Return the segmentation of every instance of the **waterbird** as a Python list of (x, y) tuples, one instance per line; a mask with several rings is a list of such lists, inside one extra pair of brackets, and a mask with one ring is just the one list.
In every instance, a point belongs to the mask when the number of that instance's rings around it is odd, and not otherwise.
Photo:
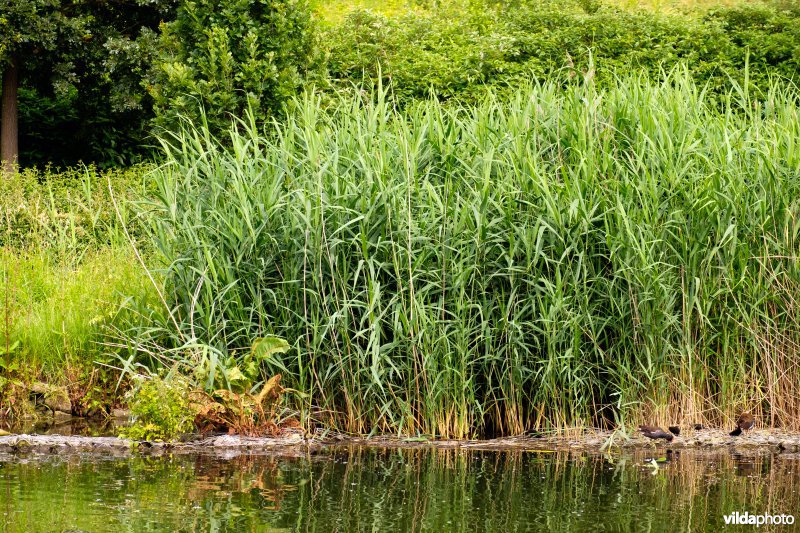
[(679, 426), (669, 426), (668, 429), (671, 433), (677, 436), (680, 434), (680, 430)]
[(671, 442), (674, 438), (672, 434), (667, 432), (660, 428), (655, 426), (639, 425), (639, 431), (646, 437), (653, 439), (664, 439), (668, 442)]
[(736, 428), (729, 434), (732, 436), (737, 436), (741, 435), (743, 431), (751, 429), (754, 425), (754, 416), (751, 414), (746, 412), (739, 415), (736, 422)]
[(701, 424), (697, 423), (695, 424), (694, 425), (694, 430), (699, 431), (704, 429), (704, 426)]

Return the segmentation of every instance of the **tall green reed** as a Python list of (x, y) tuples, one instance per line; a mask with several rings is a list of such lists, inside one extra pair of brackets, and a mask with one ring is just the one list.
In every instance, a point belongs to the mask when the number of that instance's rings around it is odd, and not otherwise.
[(534, 427), (602, 426), (646, 418), (726, 423), (737, 409), (748, 408), (776, 423), (795, 427), (800, 404), (790, 369), (797, 363), (799, 334), (795, 297), (800, 281), (797, 258), (800, 124), (796, 89), (775, 82), (756, 97), (746, 88), (733, 86), (727, 100), (712, 102), (684, 71), (676, 70), (658, 84), (631, 75), (601, 93), (590, 82), (566, 89), (547, 83), (522, 87), (508, 100), (490, 97), (477, 107), (446, 107), (431, 101), (397, 113), (383, 90), (369, 97), (345, 97), (324, 112), (317, 94), (301, 96), (286, 120), (262, 130), (246, 119), (219, 142), (201, 125), (191, 125), (163, 141), (166, 162), (153, 173), (159, 191), (146, 205), (149, 234), (163, 262), (167, 310), (153, 310), (153, 324), (128, 335), (151, 355), (162, 348), (192, 366), (211, 358), (212, 369), (246, 352), (254, 338), (273, 332), (293, 341), (295, 350), (266, 362), (265, 373), (282, 371), (286, 384), (307, 394), (298, 403), (305, 414), (339, 429), (356, 432), (386, 431), (460, 437), (478, 434), (516, 434)]

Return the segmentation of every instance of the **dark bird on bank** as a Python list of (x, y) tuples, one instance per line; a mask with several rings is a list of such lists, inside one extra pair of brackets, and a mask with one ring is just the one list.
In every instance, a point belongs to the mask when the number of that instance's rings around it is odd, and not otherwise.
[(742, 413), (737, 419), (736, 424), (736, 428), (729, 434), (732, 436), (737, 436), (741, 435), (743, 431), (751, 429), (754, 425), (754, 416), (749, 413)]
[(694, 425), (694, 430), (698, 430), (697, 431), (705, 429), (703, 428), (705, 427), (701, 424), (698, 423)]
[(680, 430), (679, 426), (669, 426), (668, 428), (671, 433), (677, 436), (680, 434)]
[(737, 420), (737, 426), (743, 430), (748, 430), (753, 428), (755, 419), (753, 415), (749, 413), (742, 413)]
[(646, 437), (653, 439), (664, 439), (670, 443), (674, 438), (672, 434), (665, 431), (660, 428), (653, 426), (641, 425), (638, 430)]

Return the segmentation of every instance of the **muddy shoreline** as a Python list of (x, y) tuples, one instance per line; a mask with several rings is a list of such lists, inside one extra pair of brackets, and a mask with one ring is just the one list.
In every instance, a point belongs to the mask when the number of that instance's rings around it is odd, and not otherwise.
[(587, 431), (580, 434), (570, 434), (512, 437), (484, 440), (431, 440), (385, 436), (368, 438), (339, 435), (324, 435), (308, 438), (298, 432), (289, 432), (279, 437), (248, 437), (223, 435), (176, 443), (136, 442), (115, 437), (97, 437), (54, 435), (29, 435), (25, 434), (0, 436), (0, 454), (8, 455), (29, 454), (102, 453), (123, 456), (138, 454), (152, 455), (206, 453), (221, 455), (252, 453), (265, 453), (288, 456), (302, 456), (329, 448), (349, 446), (392, 448), (428, 448), (496, 451), (587, 452), (613, 452), (631, 450), (693, 450), (800, 454), (800, 433), (792, 433), (775, 430), (755, 430), (738, 437), (729, 436), (727, 430), (703, 429), (675, 437), (671, 443), (650, 440), (638, 434), (628, 435), (606, 431)]

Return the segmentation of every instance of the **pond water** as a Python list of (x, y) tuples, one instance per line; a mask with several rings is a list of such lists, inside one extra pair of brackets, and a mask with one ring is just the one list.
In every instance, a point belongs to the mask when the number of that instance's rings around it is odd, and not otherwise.
[[(734, 512), (800, 515), (800, 458), (796, 455), (737, 455), (726, 452), (713, 454), (685, 451), (657, 468), (644, 462), (661, 454), (652, 450), (612, 456), (511, 451), (499, 452), (429, 449), (336, 448), (300, 458), (251, 455), (228, 457), (205, 455), (117, 458), (99, 455), (0, 456), (0, 521), (8, 532), (83, 531), (318, 531), (322, 532), (385, 531), (499, 531), (718, 531), (724, 529), (724, 515)], [(794, 531), (794, 526), (771, 526), (758, 531)], [(751, 530), (741, 526), (729, 526), (729, 530)]]

